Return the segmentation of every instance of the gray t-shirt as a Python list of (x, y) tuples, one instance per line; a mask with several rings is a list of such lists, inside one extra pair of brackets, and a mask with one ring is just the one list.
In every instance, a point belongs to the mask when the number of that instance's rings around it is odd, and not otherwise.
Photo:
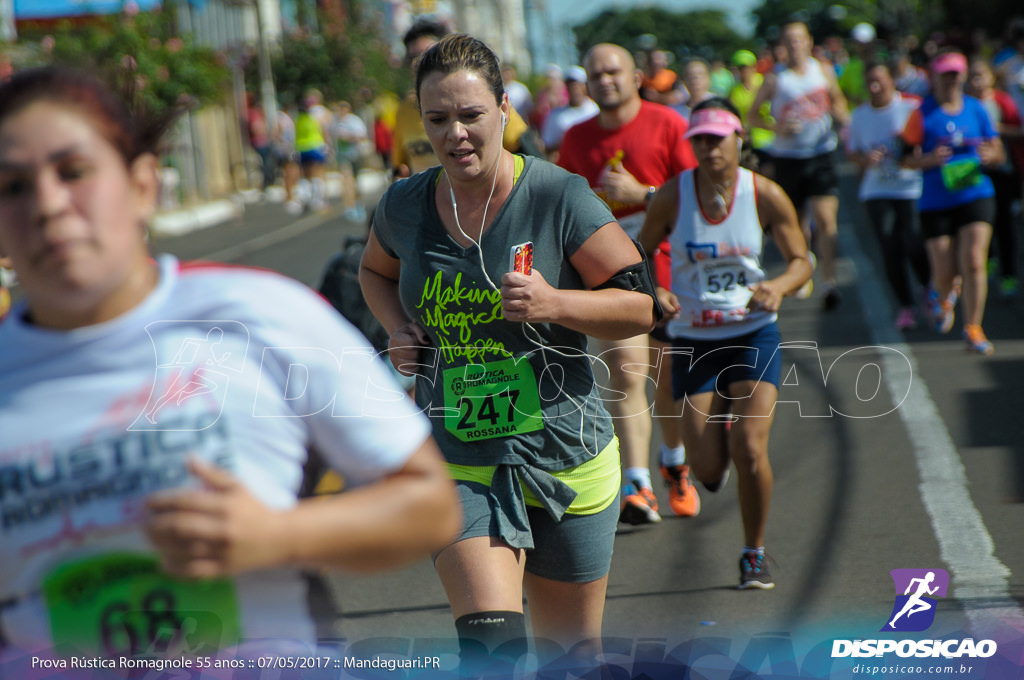
[[(436, 210), (435, 193), (441, 169), (437, 167), (393, 184), (381, 200), (374, 217), (374, 233), (386, 252), (401, 261), (399, 294), (406, 313), (428, 332), (433, 346), (422, 353), (423, 370), (417, 380), (416, 399), (434, 423), (434, 435), (449, 462), (464, 465), (514, 465), (553, 471), (571, 468), (596, 456), (613, 439), (612, 423), (597, 391), (585, 335), (555, 324), (533, 324), (536, 333), (521, 323), (504, 321), (499, 294), (482, 274), (478, 247), (462, 248), (446, 231)], [(482, 238), (482, 250), (488, 276), (500, 290), (501, 276), (509, 270), (512, 246), (533, 242), (533, 267), (553, 286), (563, 290), (585, 288), (568, 260), (585, 241), (602, 226), (615, 220), (604, 203), (592, 192), (585, 180), (545, 161), (528, 157), (517, 183)], [(531, 431), (514, 431), (506, 435), (463, 442), (454, 432), (457, 423), (496, 419), (493, 411), (468, 408), (459, 412), (451, 393), (458, 390), (458, 382), (444, 372), (460, 367), (527, 355), (537, 386), (544, 427)], [(496, 398), (495, 409), (509, 408), (508, 402)], [(446, 386), (449, 393), (448, 411), (444, 410)]]

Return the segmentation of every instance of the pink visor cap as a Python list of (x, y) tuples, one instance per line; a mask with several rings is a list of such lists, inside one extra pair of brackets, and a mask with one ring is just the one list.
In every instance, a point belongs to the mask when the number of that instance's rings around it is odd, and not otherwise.
[(939, 74), (951, 72), (964, 73), (967, 71), (967, 62), (966, 58), (963, 54), (955, 53), (946, 53), (936, 57), (931, 64), (931, 69), (933, 73)]
[(727, 110), (712, 108), (708, 108), (692, 113), (690, 120), (690, 126), (685, 135), (686, 138), (705, 134), (724, 137), (734, 133), (741, 133), (743, 128), (739, 118)]

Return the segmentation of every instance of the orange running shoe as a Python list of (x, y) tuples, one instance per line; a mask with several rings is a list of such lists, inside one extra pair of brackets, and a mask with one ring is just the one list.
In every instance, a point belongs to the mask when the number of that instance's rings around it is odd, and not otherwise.
[(662, 474), (669, 488), (670, 506), (675, 515), (683, 517), (693, 517), (699, 514), (701, 507), (700, 499), (696, 489), (690, 477), (690, 466), (685, 465), (661, 466)]
[(635, 525), (654, 523), (660, 522), (662, 518), (658, 513), (658, 503), (651, 489), (643, 488), (634, 482), (631, 482), (632, 492), (624, 495), (621, 505), (620, 521), (628, 524)]
[(965, 324), (963, 332), (963, 336), (967, 344), (967, 351), (975, 352), (987, 356), (993, 354), (994, 348), (992, 344), (985, 335), (980, 325), (970, 324)]

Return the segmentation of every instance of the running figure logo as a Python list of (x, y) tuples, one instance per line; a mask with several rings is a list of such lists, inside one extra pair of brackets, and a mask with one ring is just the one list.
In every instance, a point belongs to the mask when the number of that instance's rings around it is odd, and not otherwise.
[(897, 569), (890, 572), (893, 579), (897, 595), (887, 624), (880, 630), (887, 631), (915, 632), (925, 630), (932, 625), (936, 611), (936, 600), (930, 596), (945, 597), (949, 582), (949, 575), (944, 569)]
[(194, 424), (160, 422), (164, 412), (176, 412), (186, 402), (197, 399), (206, 403), (202, 408), (210, 414), (202, 429), (209, 427), (219, 419), (232, 375), (243, 373), (250, 336), (242, 323), (235, 321), (205, 321), (163, 321), (150, 323), (145, 329), (152, 342), (155, 355), (155, 373), (152, 380), (153, 390), (143, 411), (129, 429), (136, 430), (162, 430), (177, 431), (193, 429)]
[[(207, 368), (199, 366), (183, 385), (172, 384), (144, 416), (152, 425), (157, 424), (157, 414), (165, 406), (173, 402), (175, 406), (179, 406), (187, 399), (216, 391), (217, 385), (216, 381), (207, 376)], [(188, 338), (169, 365), (181, 367), (187, 366), (194, 361), (201, 348), (205, 348), (211, 357), (204, 362), (213, 366), (222, 366), (230, 356), (230, 352), (226, 352), (224, 356), (218, 357), (215, 348), (222, 343), (224, 333), (221, 328), (216, 327), (207, 332), (205, 341)]]

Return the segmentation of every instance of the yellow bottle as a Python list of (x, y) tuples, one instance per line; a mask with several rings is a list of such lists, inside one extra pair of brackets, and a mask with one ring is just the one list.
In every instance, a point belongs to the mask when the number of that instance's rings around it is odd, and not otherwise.
[(611, 169), (621, 169), (624, 156), (624, 151), (620, 148), (606, 163), (599, 177), (599, 186), (603, 188), (604, 181)]
[(624, 156), (624, 151), (620, 148), (606, 163), (600, 174), (597, 185), (594, 189), (595, 193), (613, 210), (622, 205), (617, 202), (609, 200), (605, 188), (605, 181), (609, 173), (613, 169), (618, 170), (622, 168), (622, 163)]

